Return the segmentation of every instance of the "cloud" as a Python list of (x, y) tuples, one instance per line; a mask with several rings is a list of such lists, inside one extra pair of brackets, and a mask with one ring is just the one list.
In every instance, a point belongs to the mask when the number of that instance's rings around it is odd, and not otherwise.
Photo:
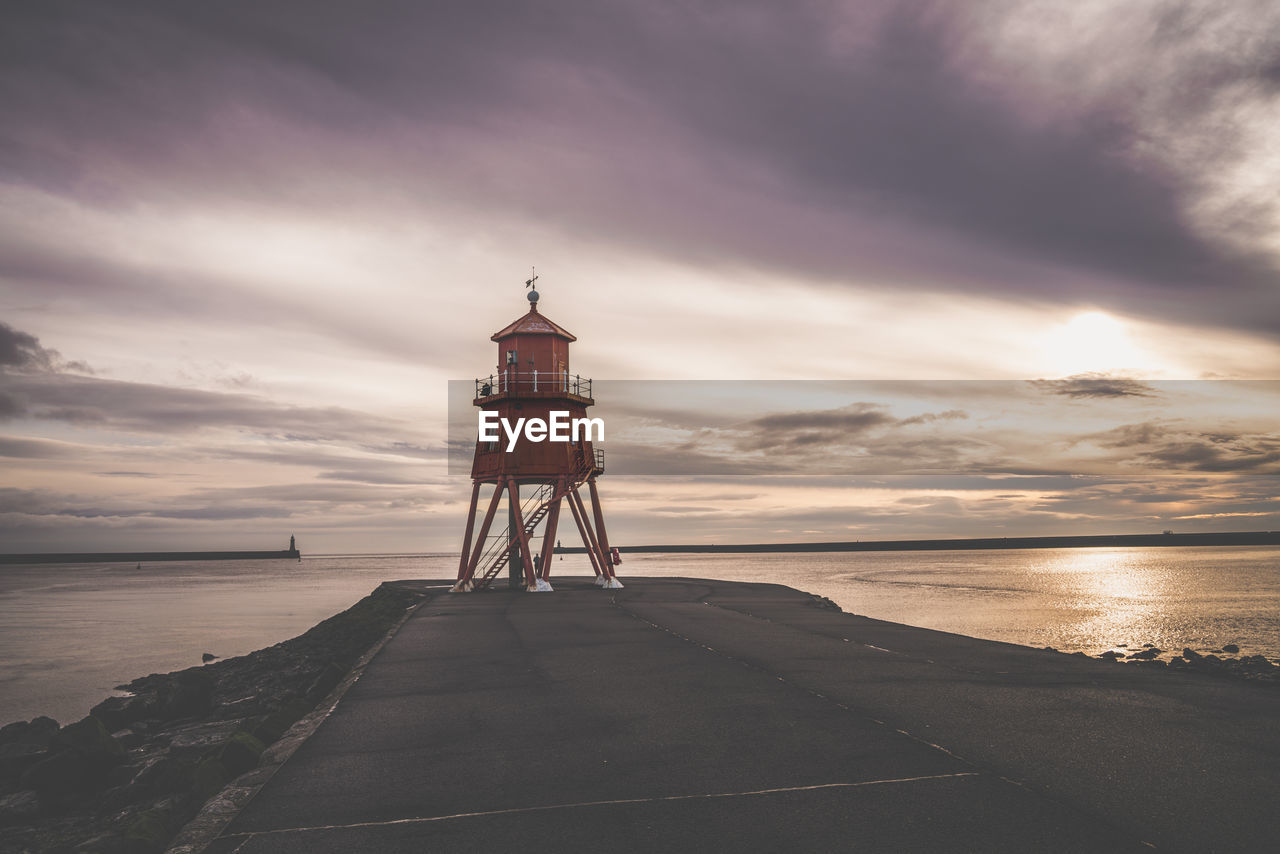
[(9, 366), (26, 367), (34, 363), (48, 363), (48, 356), (39, 345), (38, 341), (34, 336), (15, 330), (7, 324), (0, 322), (0, 366)]
[(1076, 399), (1094, 399), (1144, 397), (1156, 397), (1159, 393), (1154, 387), (1147, 383), (1135, 379), (1096, 372), (1091, 372), (1058, 379), (1045, 379), (1029, 380), (1030, 385), (1048, 394), (1070, 397)]
[[(58, 352), (41, 346), (38, 339), (34, 336), (16, 329), (5, 323), (0, 321), (0, 372), (6, 369), (29, 372), (41, 372), (74, 370), (84, 373), (93, 373), (84, 362), (66, 362)], [(0, 415), (15, 414), (20, 411), (12, 408), (17, 404), (0, 396)]]
[[(1126, 313), (1277, 332), (1275, 257), (1233, 238), (1250, 223), (1272, 223), (1277, 206), (1258, 177), (1267, 167), (1246, 132), (1263, 126), (1273, 91), (1276, 9), (1271, 4), (1172, 3), (1125, 15), (1063, 2), (1056, 14), (1072, 23), (1050, 32), (1015, 4), (930, 3), (712, 2), (694, 12), (676, 2), (600, 3), (563, 1), (533, 9), (522, 3), (392, 4), (375, 14), (339, 3), (256, 3), (27, 6), (6, 20), (0, 71), (16, 82), (2, 97), (6, 180), (101, 206), (139, 198), (257, 199), (262, 205), (302, 211), (325, 205), (492, 221), (496, 213), (637, 252), (713, 266), (779, 270), (841, 286), (855, 282), (1073, 303), (1091, 300)], [(48, 258), (30, 263), (22, 276), (49, 276)], [(165, 86), (139, 84), (164, 67)]]
[(1233, 472), (1266, 471), (1280, 474), (1280, 435), (1241, 437), (1226, 443), (1207, 437), (1178, 441), (1165, 442), (1157, 447), (1142, 453), (1143, 457), (1155, 464), (1196, 471), (1215, 472)]
[(770, 415), (753, 420), (749, 425), (768, 433), (782, 433), (813, 429), (857, 433), (863, 432), (875, 427), (896, 422), (881, 405), (856, 402), (839, 409), (819, 411), (784, 413)]
[(25, 407), (18, 399), (11, 395), (0, 392), (0, 419), (15, 417), (21, 415), (25, 412)]
[(1129, 458), (1149, 467), (1153, 472), (1176, 471), (1280, 473), (1280, 432), (1216, 430), (1204, 430), (1182, 424), (1152, 421), (1125, 425), (1087, 437), (1101, 446), (1124, 450)]
[(1117, 448), (1128, 448), (1153, 445), (1163, 440), (1177, 428), (1154, 421), (1133, 424), (1127, 424), (1087, 437), (1106, 447)]
[(962, 410), (954, 409), (939, 413), (926, 413), (898, 419), (884, 405), (868, 402), (854, 402), (836, 409), (775, 413), (751, 420), (738, 428), (737, 447), (750, 451), (784, 451), (836, 455), (850, 450), (879, 459), (913, 460), (917, 466), (931, 467), (926, 460), (974, 443), (965, 439), (944, 439), (935, 437), (917, 440), (904, 439), (896, 435), (885, 436), (882, 430), (965, 419), (969, 416)]
[(150, 479), (175, 477), (180, 475), (173, 473), (167, 472), (163, 474), (152, 472), (128, 471), (101, 471), (92, 473), (98, 476), (107, 477), (134, 478)]
[[(15, 400), (27, 417), (124, 432), (174, 435), (218, 429), (238, 429), (293, 442), (343, 441), (365, 444), (371, 436), (414, 433), (410, 425), (392, 418), (379, 417), (340, 407), (311, 407), (290, 405), (267, 397), (243, 393), (210, 391), (53, 373), (33, 375), (0, 375), (0, 391)], [(406, 449), (413, 444), (403, 439)]]
[[(71, 444), (44, 439), (4, 436), (0, 436), (0, 456), (14, 458), (31, 459), (35, 460), (64, 458), (74, 456), (77, 449)], [(0, 417), (5, 414), (0, 406)]]

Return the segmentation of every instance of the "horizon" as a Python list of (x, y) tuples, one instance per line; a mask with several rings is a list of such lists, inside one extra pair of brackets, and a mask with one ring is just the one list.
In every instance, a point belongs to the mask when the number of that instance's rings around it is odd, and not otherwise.
[[(1169, 530), (1154, 532), (1133, 532), (1113, 534), (1073, 534), (982, 537), (971, 537), (893, 540), (867, 539), (828, 541), (792, 541), (706, 543), (644, 543), (619, 546), (623, 553), (660, 553), (665, 550), (693, 553), (684, 550), (731, 551), (738, 548), (764, 548), (786, 553), (785, 546), (803, 546), (796, 551), (822, 551), (816, 546), (846, 546), (854, 544), (891, 544), (988, 542), (994, 540), (1016, 541), (1035, 540), (1091, 540), (1172, 537), (1236, 537), (1280, 534), (1280, 530), (1238, 530), (1181, 532)], [(453, 557), (457, 551), (386, 552), (301, 552), (298, 560), (309, 558), (386, 557), (421, 558)], [(82, 555), (135, 555), (122, 562), (146, 561), (144, 555), (169, 553), (87, 551), (58, 553), (39, 552), (27, 553), (0, 553), (0, 557), (47, 555), (77, 556)], [(1121, 545), (1113, 544), (1053, 546), (1048, 548), (1149, 548), (1153, 545)], [(585, 546), (579, 545), (558, 548), (557, 553), (576, 554), (585, 553)], [(193, 555), (204, 552), (234, 554), (234, 550), (205, 549), (188, 552)], [(1197, 547), (1194, 543), (1168, 543), (1173, 547)], [(1243, 543), (1230, 546), (1272, 545), (1267, 543)], [(838, 552), (864, 550), (834, 549)], [(270, 550), (245, 550), (250, 553)], [(156, 562), (174, 562), (157, 558)], [(890, 550), (913, 551), (908, 548)], [(985, 550), (1017, 550), (1002, 548)], [(1043, 548), (1037, 545), (1026, 548)]]
[(1020, 8), (966, 4), (711, 3), (696, 17), (677, 4), (563, 2), (534, 13), (515, 3), (432, 8), (244, 3), (31, 6), (6, 15), (0, 167), (0, 534), (9, 553), (203, 549), (277, 539), (284, 528), (328, 554), (458, 554), (471, 480), (451, 470), (453, 389), (493, 370), (492, 334), (527, 311), (522, 285), (536, 266), (542, 311), (575, 334), (573, 371), (595, 379), (613, 470), (600, 483), (614, 543), (831, 542), (1280, 529), (1280, 207), (1273, 127), (1280, 9), (1265, 3), (1049, 4)]

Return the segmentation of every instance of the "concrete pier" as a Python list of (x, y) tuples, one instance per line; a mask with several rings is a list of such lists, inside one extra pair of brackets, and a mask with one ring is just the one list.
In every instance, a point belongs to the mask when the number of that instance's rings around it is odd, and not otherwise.
[(779, 586), (685, 579), (628, 579), (626, 590), (605, 591), (571, 578), (542, 595), (502, 591), (432, 597), (398, 630), (330, 715), (208, 848), (209, 852), (690, 851), (1271, 851), (1280, 835), (1280, 727), (1280, 693), (1271, 686), (1124, 666), (845, 615), (802, 592)]

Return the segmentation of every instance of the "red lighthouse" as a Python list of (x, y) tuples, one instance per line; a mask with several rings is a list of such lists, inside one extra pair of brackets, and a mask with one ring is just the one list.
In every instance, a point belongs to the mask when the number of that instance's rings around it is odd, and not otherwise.
[[(508, 566), (511, 585), (534, 591), (552, 590), (548, 582), (562, 503), (566, 501), (601, 587), (621, 587), (613, 568), (617, 553), (609, 547), (595, 479), (604, 472), (603, 453), (593, 447), (591, 438), (602, 434), (603, 422), (585, 417), (592, 404), (591, 380), (570, 373), (569, 346), (577, 338), (538, 312), (536, 288), (528, 293), (529, 312), (490, 337), (497, 345), (497, 372), (476, 380), (474, 405), (482, 410), (478, 425), (493, 424), (487, 435), (479, 430), (472, 468), (473, 486), (455, 592), (462, 592), (485, 587)], [(494, 485), (478, 534), (472, 539), (482, 485)], [(495, 516), (505, 492), (509, 525), (491, 536)], [(590, 513), (580, 492), (585, 484), (591, 500)], [(542, 526), (540, 549), (533, 548)], [(512, 425), (531, 425), (522, 433)], [(534, 286), (537, 276), (525, 283)]]

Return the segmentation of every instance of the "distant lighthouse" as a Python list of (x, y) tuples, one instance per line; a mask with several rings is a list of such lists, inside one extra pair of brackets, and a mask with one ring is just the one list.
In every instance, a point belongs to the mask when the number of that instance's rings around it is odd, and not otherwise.
[[(604, 471), (603, 452), (593, 447), (589, 430), (583, 429), (569, 440), (530, 440), (527, 435), (509, 441), (509, 434), (497, 430), (497, 441), (477, 440), (472, 469), (473, 485), (455, 591), (462, 592), (485, 587), (508, 566), (510, 586), (547, 592), (562, 502), (567, 503), (601, 587), (622, 587), (615, 574), (616, 551), (609, 547), (596, 481)], [(527, 280), (529, 312), (490, 337), (498, 345), (496, 372), (475, 380), (475, 405), (486, 419), (507, 424), (586, 421), (587, 408), (594, 404), (590, 379), (570, 373), (569, 346), (577, 338), (538, 312), (537, 275)], [(483, 485), (493, 485), (478, 534), (472, 538)], [(503, 494), (507, 495), (507, 527), (490, 535)], [(580, 490), (585, 485), (590, 498), (590, 512)]]

